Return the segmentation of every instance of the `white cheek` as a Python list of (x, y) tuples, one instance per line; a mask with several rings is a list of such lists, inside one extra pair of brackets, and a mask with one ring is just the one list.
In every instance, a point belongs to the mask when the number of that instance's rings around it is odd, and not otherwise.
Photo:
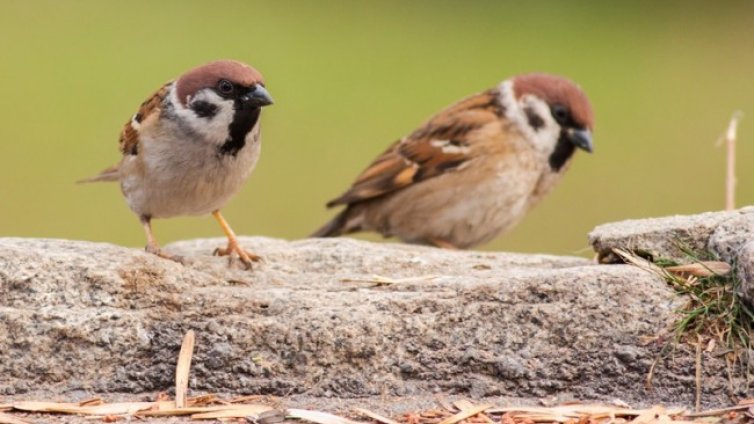
[[(515, 97), (513, 87), (511, 81), (504, 81), (500, 86), (500, 102), (505, 110), (506, 117), (514, 123), (522, 131), (524, 135), (538, 150), (547, 155), (553, 151), (560, 135), (561, 128), (554, 119), (551, 114), (549, 106), (543, 101), (535, 96), (527, 95), (518, 100)], [(537, 129), (532, 128), (528, 121), (528, 118), (525, 111), (528, 107), (543, 119), (544, 125)]]
[(553, 151), (560, 135), (561, 127), (553, 118), (549, 107), (545, 102), (533, 96), (523, 96), (521, 100), (522, 105), (521, 110), (524, 114), (523, 119), (529, 120), (525, 115), (524, 109), (531, 108), (537, 115), (543, 119), (544, 125), (540, 128), (534, 129), (527, 123), (525, 127), (529, 131), (529, 135), (534, 144), (541, 150), (549, 154)]
[[(197, 92), (194, 96), (189, 99), (189, 107), (183, 107), (180, 102), (175, 102), (176, 106), (175, 113), (194, 131), (200, 134), (208, 141), (214, 144), (222, 145), (227, 140), (229, 132), (229, 125), (232, 123), (234, 115), (233, 101), (224, 99), (211, 90), (205, 89)], [(199, 101), (206, 102), (218, 107), (215, 115), (209, 118), (197, 116), (195, 112), (190, 108), (191, 104)], [(176, 93), (171, 93), (174, 97)]]

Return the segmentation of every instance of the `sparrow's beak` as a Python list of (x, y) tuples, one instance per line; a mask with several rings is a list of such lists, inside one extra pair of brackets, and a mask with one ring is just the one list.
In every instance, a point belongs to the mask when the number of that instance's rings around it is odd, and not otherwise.
[(591, 132), (585, 129), (582, 130), (571, 128), (566, 129), (566, 135), (570, 142), (574, 144), (577, 147), (591, 153), (593, 152), (593, 146)]
[(245, 94), (240, 97), (240, 100), (245, 104), (255, 107), (260, 107), (269, 105), (273, 104), (273, 100), (269, 93), (263, 86), (258, 84), (256, 85)]

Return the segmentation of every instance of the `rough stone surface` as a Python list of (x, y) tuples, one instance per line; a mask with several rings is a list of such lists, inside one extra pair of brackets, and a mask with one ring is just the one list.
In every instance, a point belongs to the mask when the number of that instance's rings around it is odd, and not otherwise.
[[(461, 252), (393, 244), (377, 244), (346, 239), (314, 239), (291, 242), (264, 238), (241, 238), (244, 245), (267, 259), (252, 272), (228, 267), (226, 259), (208, 255), (223, 239), (186, 241), (167, 248), (188, 258), (186, 267), (133, 249), (78, 241), (0, 238), (0, 399), (22, 399), (26, 394), (151, 393), (170, 389), (181, 337), (189, 329), (196, 330), (197, 342), (190, 383), (194, 391), (276, 394), (343, 406), (344, 399), (389, 399), (392, 395), (412, 400), (404, 406), (431, 400), (436, 393), (477, 398), (522, 398), (532, 400), (551, 396), (593, 400), (618, 398), (641, 406), (656, 402), (692, 404), (694, 393), (694, 357), (685, 346), (679, 347), (672, 360), (660, 361), (655, 373), (653, 392), (643, 388), (647, 373), (662, 345), (645, 340), (664, 332), (681, 301), (658, 277), (626, 265), (595, 265), (583, 258), (499, 253)], [(705, 353), (704, 405), (728, 404), (724, 361), (713, 353)]]
[(710, 250), (722, 256), (724, 260), (729, 260), (744, 239), (751, 239), (754, 232), (754, 207), (748, 207), (741, 210), (704, 213), (696, 215), (681, 215), (659, 218), (628, 220), (600, 225), (595, 228), (589, 235), (590, 242), (600, 257), (609, 257), (613, 248), (626, 248), (642, 251), (650, 255), (683, 261), (688, 261), (688, 257), (680, 248), (685, 247), (698, 252)]
[(683, 252), (682, 247), (699, 253), (710, 254), (718, 259), (732, 264), (742, 283), (740, 288), (741, 296), (754, 305), (754, 207), (747, 207), (734, 211), (712, 212), (695, 215), (622, 221), (598, 226), (589, 235), (590, 241), (602, 262), (613, 262), (618, 260), (610, 251), (614, 248), (626, 248), (636, 250), (651, 256), (673, 259), (682, 263), (690, 262), (689, 256)]
[(754, 304), (754, 240), (750, 240), (742, 245), (738, 253), (736, 265), (736, 269), (742, 281), (741, 293), (748, 300), (750, 304)]

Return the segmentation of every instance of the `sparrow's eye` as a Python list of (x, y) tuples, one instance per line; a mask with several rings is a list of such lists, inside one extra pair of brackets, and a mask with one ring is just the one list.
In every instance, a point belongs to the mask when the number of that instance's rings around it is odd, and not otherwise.
[(565, 125), (569, 118), (569, 113), (566, 107), (559, 104), (557, 104), (552, 107), (552, 114), (557, 123), (561, 125)]
[(226, 94), (230, 94), (233, 92), (234, 88), (233, 84), (229, 81), (223, 79), (218, 82), (218, 89), (221, 93)]

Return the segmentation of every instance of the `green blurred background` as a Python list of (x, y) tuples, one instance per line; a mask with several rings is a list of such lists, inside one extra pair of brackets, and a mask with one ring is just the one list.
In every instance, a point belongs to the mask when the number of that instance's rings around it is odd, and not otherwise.
[[(117, 138), (122, 125), (151, 91), (188, 68), (222, 57), (248, 62), (263, 72), (277, 104), (263, 112), (263, 154), (255, 174), (224, 212), (237, 233), (296, 239), (307, 235), (331, 216), (323, 202), (339, 194), (384, 147), (454, 100), (491, 86), (516, 72), (543, 71), (562, 74), (579, 82), (591, 98), (596, 114), (595, 155), (578, 154), (564, 182), (518, 228), (482, 249), (588, 255), (586, 233), (597, 224), (622, 219), (717, 210), (723, 206), (724, 149), (715, 147), (734, 109), (745, 112), (740, 128), (738, 204), (754, 203), (754, 2), (691, 2), (441, 1), (320, 2), (180, 1), (0, 1), (0, 235), (84, 239), (143, 247), (144, 233), (114, 184), (78, 185), (74, 182), (118, 161)], [(181, 239), (223, 235), (210, 216), (155, 221), (156, 236), (163, 243)]]

